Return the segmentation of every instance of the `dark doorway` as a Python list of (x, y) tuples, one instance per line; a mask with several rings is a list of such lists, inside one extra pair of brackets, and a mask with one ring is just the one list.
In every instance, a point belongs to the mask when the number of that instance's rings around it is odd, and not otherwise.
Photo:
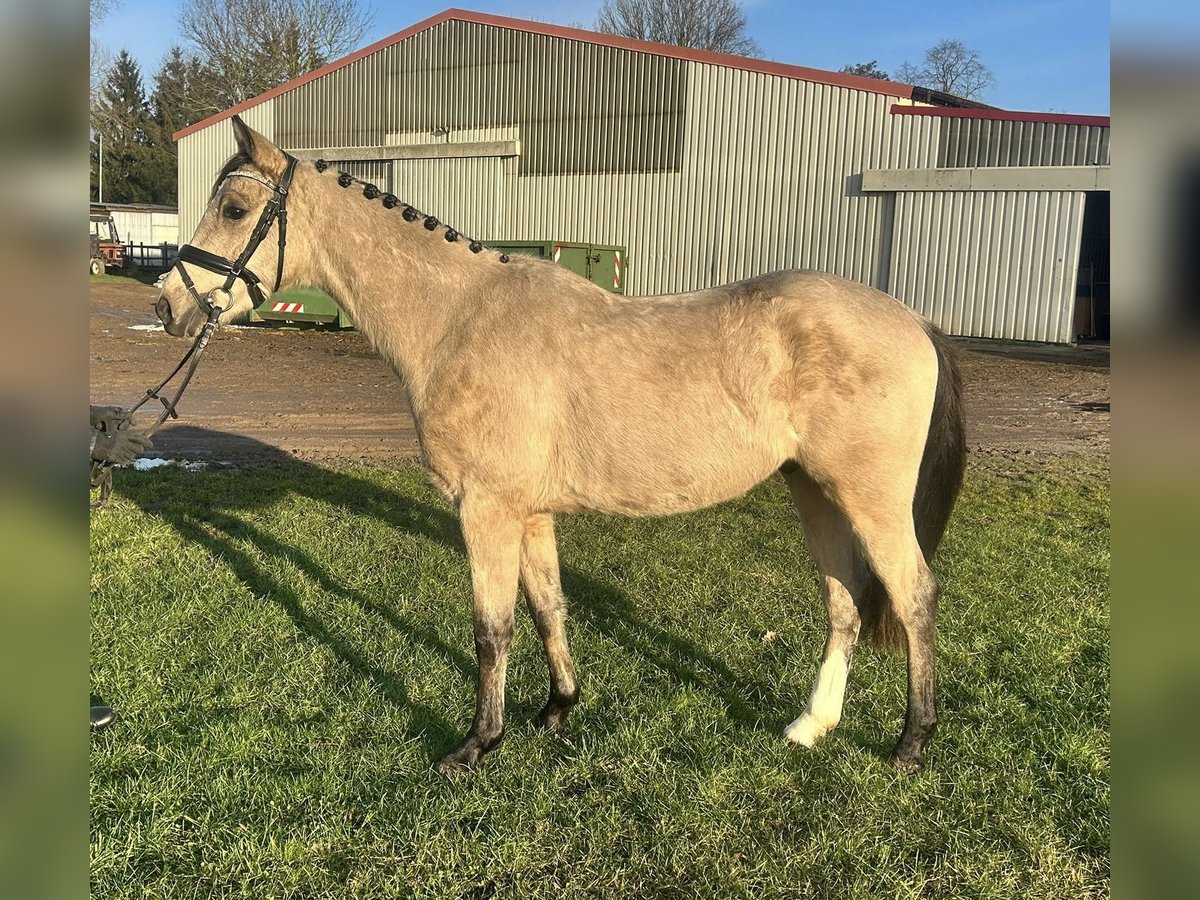
[(1095, 340), (1108, 341), (1110, 337), (1110, 194), (1106, 192), (1089, 192), (1086, 197), (1077, 282), (1074, 333), (1077, 340)]

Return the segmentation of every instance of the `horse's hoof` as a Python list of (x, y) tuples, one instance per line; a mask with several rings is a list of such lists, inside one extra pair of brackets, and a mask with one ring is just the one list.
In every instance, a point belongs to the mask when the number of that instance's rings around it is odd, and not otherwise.
[(907, 775), (912, 775), (921, 771), (924, 767), (924, 761), (922, 756), (918, 754), (914, 755), (901, 755), (893, 753), (891, 760), (894, 767), (900, 772)]
[(555, 734), (560, 733), (565, 730), (570, 710), (569, 708), (563, 708), (549, 704), (540, 711), (535, 720), (538, 727)]
[(483, 754), (479, 747), (468, 746), (458, 748), (445, 756), (434, 768), (437, 773), (446, 777), (457, 777), (468, 773), (478, 768)]
[(830, 731), (830, 727), (819, 722), (812, 716), (806, 713), (798, 718), (788, 726), (784, 733), (784, 737), (790, 742), (808, 748), (812, 748), (820, 738)]
[(101, 730), (107, 727), (117, 720), (117, 715), (114, 710), (107, 706), (101, 705), (92, 705), (90, 708), (90, 729), (93, 731)]

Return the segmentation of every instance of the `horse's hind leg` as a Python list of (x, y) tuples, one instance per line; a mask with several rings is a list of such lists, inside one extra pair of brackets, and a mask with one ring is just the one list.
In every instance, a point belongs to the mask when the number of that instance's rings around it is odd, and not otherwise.
[(902, 771), (915, 772), (922, 768), (924, 750), (937, 725), (935, 705), (935, 673), (936, 659), (935, 632), (937, 586), (918, 543), (912, 518), (911, 499), (898, 491), (890, 498), (847, 497), (845, 509), (852, 523), (868, 562), (887, 594), (880, 601), (888, 604), (902, 628), (907, 648), (908, 672), (908, 697), (904, 728), (892, 754), (892, 762)]
[(552, 731), (562, 730), (570, 710), (578, 701), (579, 691), (566, 636), (566, 603), (561, 586), (552, 517), (546, 513), (530, 517), (526, 522), (521, 546), (520, 577), (531, 613), (543, 642), (549, 668), (550, 685), (549, 699), (537, 718), (539, 724)]
[[(914, 541), (915, 553), (907, 556), (911, 562), (898, 564), (889, 577), (879, 576), (892, 597), (905, 597), (908, 601), (894, 602), (895, 610), (906, 634), (908, 646), (908, 694), (905, 724), (891, 757), (897, 768), (907, 772), (915, 772), (923, 768), (925, 747), (936, 729), (935, 684), (936, 653), (935, 632), (938, 590), (933, 576)], [(905, 594), (905, 586), (912, 584), (911, 589)]]
[(805, 710), (785, 731), (785, 738), (808, 748), (840, 722), (849, 669), (860, 628), (860, 616), (855, 602), (869, 588), (869, 575), (856, 554), (855, 540), (847, 519), (803, 471), (794, 470), (784, 474), (801, 517), (807, 544), (819, 571), (829, 622), (821, 665)]

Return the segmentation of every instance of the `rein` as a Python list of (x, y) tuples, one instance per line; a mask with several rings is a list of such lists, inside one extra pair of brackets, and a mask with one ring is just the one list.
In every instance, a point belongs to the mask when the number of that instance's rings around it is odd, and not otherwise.
[[(271, 189), (272, 196), (265, 206), (246, 247), (236, 260), (230, 260), (189, 244), (182, 246), (175, 266), (195, 303), (207, 316), (206, 322), (190, 348), (166, 378), (152, 388), (126, 413), (122, 423), (129, 422), (134, 413), (151, 399), (157, 399), (163, 406), (162, 412), (145, 433), (149, 437), (156, 433), (168, 418), (179, 418), (176, 408), (186, 389), (212, 336), (218, 328), (220, 315), (232, 302), (232, 285), (239, 279), (245, 282), (256, 310), (267, 298), (260, 286), (261, 280), (245, 266), (265, 238), (275, 220), (279, 220), (278, 259), (275, 283), (272, 292), (277, 291), (282, 280), (287, 224), (286, 199), (298, 160), (289, 155), (284, 175), (277, 184), (255, 173), (236, 171), (226, 177), (248, 177)], [(111, 496), (113, 463), (93, 460), (90, 469), (90, 488), (100, 491), (97, 499), (91, 502), (92, 509), (102, 507)], [(185, 267), (185, 262), (226, 277), (224, 284), (201, 297)], [(191, 360), (173, 396), (169, 400), (159, 394)], [(219, 305), (213, 298), (223, 293), (227, 304)]]

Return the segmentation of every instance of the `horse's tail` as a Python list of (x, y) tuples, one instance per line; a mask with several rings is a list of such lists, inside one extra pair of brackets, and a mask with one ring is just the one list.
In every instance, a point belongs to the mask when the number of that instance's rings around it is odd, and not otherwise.
[[(943, 536), (962, 483), (966, 460), (966, 449), (961, 377), (952, 348), (944, 333), (928, 322), (925, 328), (937, 354), (938, 376), (930, 424), (919, 472), (913, 507), (914, 520), (918, 541), (927, 562), (931, 562)], [(884, 650), (901, 651), (907, 646), (905, 633), (878, 578), (873, 573), (862, 611), (862, 635)]]

